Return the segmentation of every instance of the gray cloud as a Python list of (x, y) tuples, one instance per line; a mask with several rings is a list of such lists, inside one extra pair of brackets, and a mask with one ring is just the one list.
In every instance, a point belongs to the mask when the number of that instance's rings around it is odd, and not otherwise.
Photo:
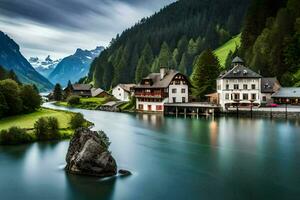
[(55, 57), (61, 57), (73, 53), (77, 47), (91, 49), (99, 45), (107, 45), (113, 36), (121, 32), (135, 23), (141, 18), (150, 15), (164, 6), (176, 0), (150, 0), (146, 1), (140, 0), (50, 0), (0, 0), (0, 24), (1, 30), (7, 33), (20, 44), (21, 50), (27, 57), (32, 56), (40, 56), (44, 57), (49, 54)]

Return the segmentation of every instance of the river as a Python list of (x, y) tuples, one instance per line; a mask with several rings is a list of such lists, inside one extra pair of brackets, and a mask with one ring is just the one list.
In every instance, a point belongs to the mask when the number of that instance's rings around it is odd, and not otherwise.
[(105, 130), (112, 143), (110, 149), (117, 162), (119, 167), (132, 171), (133, 175), (126, 177), (118, 177), (103, 179), (65, 174), (63, 169), (65, 165), (65, 157), (68, 146), (68, 141), (39, 143), (17, 146), (0, 146), (0, 199), (46, 200), (69, 199), (102, 199), (130, 200), (175, 199), (239, 199), (299, 199), (300, 195), (300, 124), (295, 121), (277, 121), (266, 119), (241, 119), (221, 117), (214, 119), (201, 118), (197, 119), (189, 119), (166, 117), (157, 115), (114, 113), (62, 108), (46, 103), (45, 107), (64, 109), (83, 113), (86, 119), (95, 123), (95, 130)]

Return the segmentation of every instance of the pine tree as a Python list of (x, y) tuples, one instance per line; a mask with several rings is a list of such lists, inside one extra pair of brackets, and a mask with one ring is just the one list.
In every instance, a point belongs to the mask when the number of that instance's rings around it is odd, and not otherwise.
[(200, 55), (195, 63), (192, 75), (191, 76), (191, 81), (194, 87), (192, 90), (193, 96), (198, 99), (203, 99), (205, 94), (206, 94), (215, 90), (215, 81), (219, 74), (220, 65), (218, 59), (210, 49), (207, 49)]
[(59, 83), (57, 83), (54, 88), (53, 95), (54, 100), (57, 101), (61, 101), (63, 96), (63, 94), (61, 86)]
[(186, 75), (187, 73), (187, 57), (185, 52), (182, 56), (179, 66), (179, 70), (181, 73)]
[(137, 64), (135, 79), (136, 83), (139, 83), (143, 77), (149, 74), (151, 70), (151, 66), (153, 62), (153, 53), (150, 45), (147, 43), (142, 52), (142, 54), (138, 62), (138, 66)]
[(164, 42), (161, 47), (161, 48), (158, 59), (159, 65), (160, 67), (164, 67), (169, 68), (171, 67), (171, 63), (170, 61), (172, 57), (171, 54), (168, 44), (165, 42)]

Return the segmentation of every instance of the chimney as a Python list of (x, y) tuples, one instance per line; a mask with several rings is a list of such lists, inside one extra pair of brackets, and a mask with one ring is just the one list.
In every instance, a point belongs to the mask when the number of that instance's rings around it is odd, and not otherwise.
[(160, 79), (162, 80), (165, 76), (167, 72), (167, 69), (163, 67), (160, 67)]

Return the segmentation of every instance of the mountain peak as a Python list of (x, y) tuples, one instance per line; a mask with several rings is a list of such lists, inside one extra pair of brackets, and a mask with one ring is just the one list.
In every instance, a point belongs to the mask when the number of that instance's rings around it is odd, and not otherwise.
[(45, 60), (45, 61), (52, 62), (53, 61), (50, 57), (50, 55), (48, 55)]

